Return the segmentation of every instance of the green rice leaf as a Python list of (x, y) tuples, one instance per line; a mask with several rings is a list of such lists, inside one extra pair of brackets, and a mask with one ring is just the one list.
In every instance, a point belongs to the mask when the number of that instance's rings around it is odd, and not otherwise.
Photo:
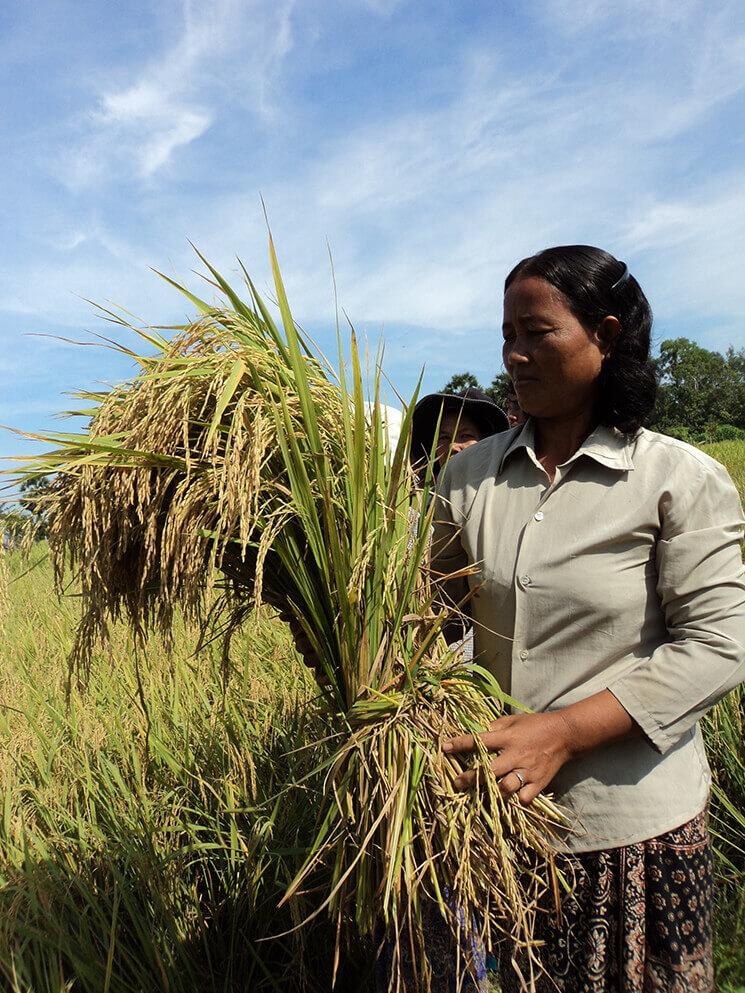
[(247, 371), (245, 364), (241, 359), (237, 359), (234, 364), (217, 401), (207, 436), (207, 445), (211, 442), (220, 427), (223, 415), (231, 402), (240, 383)]

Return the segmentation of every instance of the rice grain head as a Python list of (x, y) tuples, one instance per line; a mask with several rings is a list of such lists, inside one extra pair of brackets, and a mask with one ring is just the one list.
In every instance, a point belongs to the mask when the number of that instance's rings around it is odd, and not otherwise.
[(449, 928), (460, 956), (461, 980), (474, 968), (468, 949), (476, 937), (488, 943), (509, 936), (530, 989), (540, 967), (533, 939), (538, 909), (559, 894), (551, 839), (562, 826), (562, 813), (545, 797), (526, 807), (502, 796), (482, 751), (474, 757), (480, 786), (465, 795), (452, 786), (461, 764), (441, 753), (441, 741), (456, 734), (480, 732), (513, 704), (485, 671), (467, 665), (443, 638), (444, 625), (461, 616), (458, 606), (445, 606), (440, 581), (429, 573), (429, 541), (434, 511), (430, 476), (419, 491), (408, 467), (408, 441), (415, 396), (405, 409), (397, 448), (389, 452), (380, 400), (381, 369), (376, 366), (367, 390), (355, 334), (351, 332), (349, 372), (340, 335), (338, 373), (310, 344), (292, 318), (271, 242), (270, 246), (281, 330), (248, 278), (249, 304), (207, 264), (226, 300), (213, 307), (184, 290), (201, 315), (167, 342), (151, 329), (136, 329), (157, 354), (139, 357), (136, 377), (97, 397), (87, 432), (47, 437), (56, 447), (40, 459), (30, 459), (28, 473), (57, 473), (48, 508), (48, 535), (59, 590), (72, 570), (81, 583), (82, 611), (72, 663), (84, 679), (93, 649), (123, 619), (141, 646), (152, 630), (169, 640), (178, 614), (202, 627), (204, 638), (220, 635), (226, 647), (252, 605), (265, 602), (292, 616), (308, 637), (325, 677), (328, 735), (336, 744), (325, 764), (324, 791), (318, 798), (318, 833), (303, 866), (284, 899), (306, 903), (309, 892), (321, 893), (311, 917), (328, 912), (337, 927), (336, 961), (353, 931), (373, 939), (381, 921), (392, 947), (391, 989), (406, 988), (405, 949), (426, 958), (424, 917), (433, 907)]

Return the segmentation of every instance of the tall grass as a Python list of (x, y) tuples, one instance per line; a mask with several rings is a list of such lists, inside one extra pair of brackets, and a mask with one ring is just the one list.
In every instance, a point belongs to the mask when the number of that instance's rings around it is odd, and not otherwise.
[(702, 446), (703, 450), (711, 456), (724, 464), (728, 470), (743, 499), (745, 499), (745, 442), (733, 441), (720, 442)]
[(716, 921), (719, 988), (745, 987), (745, 690), (741, 687), (728, 696), (703, 722), (710, 760), (714, 774), (711, 810), (711, 828), (714, 839), (717, 869)]
[[(712, 823), (717, 861), (717, 901), (716, 912), (718, 976), (721, 989), (745, 989), (745, 687), (741, 686), (727, 697), (703, 722), (709, 757), (714, 775), (712, 798)], [(730, 441), (703, 446), (703, 450), (726, 466), (745, 504), (745, 442)]]
[(313, 771), (319, 756), (296, 748), (314, 718), (311, 684), (288, 643), (283, 625), (256, 618), (236, 643), (234, 673), (226, 687), (219, 652), (207, 650), (192, 658), (193, 633), (183, 629), (169, 658), (157, 643), (136, 662), (125, 630), (115, 630), (109, 657), (98, 659), (87, 693), (66, 695), (65, 657), (72, 647), (78, 610), (74, 599), (58, 604), (50, 594), (50, 572), (43, 545), (34, 549), (30, 572), (17, 557), (11, 559), (11, 593), (0, 682), (0, 783), (3, 789), (0, 822), (0, 985), (14, 993), (152, 991), (324, 990), (330, 987), (332, 935), (324, 921), (272, 941), (260, 940), (292, 929), (302, 908), (278, 908), (279, 901), (302, 861), (316, 821), (311, 799), (321, 788)]

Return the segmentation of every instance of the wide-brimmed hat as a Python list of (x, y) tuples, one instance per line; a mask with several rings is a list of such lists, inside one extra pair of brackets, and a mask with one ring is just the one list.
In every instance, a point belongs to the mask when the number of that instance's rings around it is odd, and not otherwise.
[(478, 388), (470, 387), (456, 393), (441, 393), (429, 394), (418, 401), (412, 417), (412, 433), (411, 458), (413, 463), (429, 457), (431, 451), (438, 422), (447, 412), (455, 411), (464, 413), (478, 426), (484, 437), (509, 429), (509, 424), (506, 414), (490, 396)]

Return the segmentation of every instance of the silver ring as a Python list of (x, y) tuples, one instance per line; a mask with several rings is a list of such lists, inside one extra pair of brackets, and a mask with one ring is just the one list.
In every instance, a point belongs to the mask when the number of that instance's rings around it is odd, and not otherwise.
[(515, 769), (513, 772), (519, 780), (520, 784), (520, 788), (524, 788), (526, 781), (524, 777), (519, 770)]

